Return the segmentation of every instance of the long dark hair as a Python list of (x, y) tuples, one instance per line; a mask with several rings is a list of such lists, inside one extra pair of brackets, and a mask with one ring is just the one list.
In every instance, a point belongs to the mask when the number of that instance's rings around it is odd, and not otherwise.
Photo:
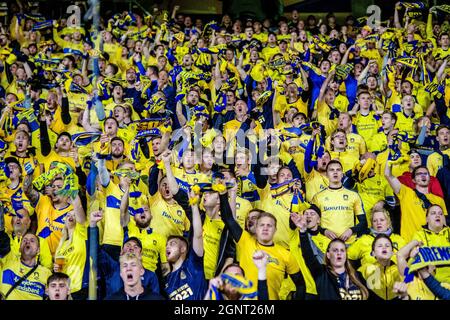
[[(345, 271), (347, 274), (351, 282), (357, 286), (360, 290), (362, 295), (362, 300), (367, 300), (369, 295), (369, 294), (368, 290), (364, 284), (359, 280), (355, 270), (352, 266), (346, 256), (345, 267)], [(335, 272), (327, 255), (325, 255), (325, 264), (327, 268), (328, 271), (335, 276), (338, 277), (337, 273)], [(328, 253), (330, 249), (332, 244), (338, 242), (345, 246), (345, 242), (342, 240), (337, 238), (332, 240), (329, 244), (327, 248), (327, 253)]]

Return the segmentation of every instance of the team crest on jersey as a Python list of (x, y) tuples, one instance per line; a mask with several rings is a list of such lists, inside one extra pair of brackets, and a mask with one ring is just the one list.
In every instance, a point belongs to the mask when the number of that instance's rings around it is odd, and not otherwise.
[(186, 275), (184, 271), (181, 271), (180, 276), (180, 277), (182, 280), (186, 279)]
[(181, 210), (177, 210), (177, 215), (181, 217), (182, 215), (182, 211)]
[(39, 280), (39, 273), (35, 271), (33, 274), (33, 278), (36, 280)]
[(377, 185), (381, 186), (379, 185), (381, 185), (381, 181), (377, 181)]
[(350, 138), (350, 142), (352, 143), (356, 140), (354, 138)]
[(153, 240), (153, 245), (157, 246), (155, 245), (157, 245), (157, 241), (155, 240)]
[(348, 199), (348, 195), (343, 195), (343, 198), (346, 202)]

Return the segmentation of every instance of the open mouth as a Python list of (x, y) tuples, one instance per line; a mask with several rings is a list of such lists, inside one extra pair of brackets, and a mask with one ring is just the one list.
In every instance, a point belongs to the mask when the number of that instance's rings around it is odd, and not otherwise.
[(126, 276), (127, 280), (133, 280), (133, 274), (132, 273), (128, 273)]
[(60, 293), (55, 293), (54, 297), (56, 298), (54, 299), (58, 299), (56, 300), (60, 299)]

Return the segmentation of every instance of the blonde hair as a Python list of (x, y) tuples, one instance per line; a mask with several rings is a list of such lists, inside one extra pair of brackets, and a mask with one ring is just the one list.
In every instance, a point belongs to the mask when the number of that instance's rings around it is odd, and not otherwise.
[(371, 214), (371, 221), (373, 224), (373, 218), (374, 214), (379, 212), (382, 213), (383, 213), (388, 225), (388, 228), (390, 228), (392, 227), (392, 223), (389, 212), (386, 209), (382, 208), (384, 209), (376, 208), (376, 207), (372, 209)]
[(134, 253), (128, 252), (127, 252), (120, 256), (119, 260), (119, 264), (122, 265), (122, 263), (126, 262), (127, 261), (135, 260), (141, 268), (142, 266), (143, 268), (142, 260), (140, 256)]

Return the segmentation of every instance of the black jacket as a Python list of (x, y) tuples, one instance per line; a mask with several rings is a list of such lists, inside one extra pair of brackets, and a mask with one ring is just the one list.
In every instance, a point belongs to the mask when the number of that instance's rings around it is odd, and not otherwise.
[(129, 296), (125, 293), (124, 289), (122, 287), (122, 289), (107, 297), (106, 298), (105, 300), (164, 300), (166, 299), (162, 296), (151, 292), (146, 289), (143, 290), (145, 291), (141, 294), (133, 297)]
[[(338, 277), (329, 272), (327, 268), (324, 264), (319, 263), (315, 256), (310, 243), (307, 232), (303, 233), (300, 232), (300, 244), (302, 253), (305, 263), (309, 269), (313, 278), (314, 278), (318, 295), (319, 300), (341, 300), (341, 296), (339, 290)], [(359, 280), (364, 284), (365, 282), (360, 274), (357, 274)]]

